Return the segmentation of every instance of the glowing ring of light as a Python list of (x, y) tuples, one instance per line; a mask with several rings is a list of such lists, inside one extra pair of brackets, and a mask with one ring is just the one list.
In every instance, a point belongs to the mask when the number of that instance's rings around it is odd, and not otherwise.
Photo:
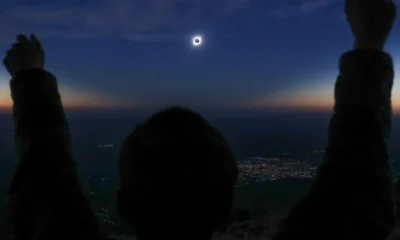
[(200, 36), (194, 36), (192, 39), (192, 45), (196, 47), (196, 46), (200, 46), (202, 43), (202, 37)]

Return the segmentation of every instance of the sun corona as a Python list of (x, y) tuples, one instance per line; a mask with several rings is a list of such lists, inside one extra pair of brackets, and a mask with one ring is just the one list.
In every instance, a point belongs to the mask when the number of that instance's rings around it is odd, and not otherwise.
[(194, 36), (192, 39), (192, 45), (195, 47), (201, 46), (202, 42), (202, 37), (200, 36)]

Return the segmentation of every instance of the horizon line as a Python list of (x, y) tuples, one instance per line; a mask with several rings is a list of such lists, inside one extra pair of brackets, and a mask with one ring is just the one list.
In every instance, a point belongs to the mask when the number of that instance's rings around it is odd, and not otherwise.
[[(192, 109), (195, 111), (199, 109), (207, 111), (216, 111), (220, 113), (229, 112), (253, 112), (257, 113), (266, 112), (282, 112), (321, 113), (333, 113), (333, 107), (308, 107), (304, 106), (300, 107), (284, 106), (276, 107), (278, 106), (270, 107), (218, 107), (196, 106), (192, 107), (188, 106), (188, 108)], [(179, 105), (167, 105), (163, 106), (138, 106), (134, 107), (122, 106), (103, 106), (64, 106), (65, 113), (76, 112), (74, 111), (83, 112), (90, 112), (97, 111), (95, 112), (120, 111), (138, 111), (140, 112), (155, 111)], [(0, 114), (12, 114), (12, 107), (6, 106), (0, 106)], [(398, 107), (392, 107), (392, 115), (396, 116), (400, 114), (400, 106)], [(183, 108), (187, 106), (182, 105)]]

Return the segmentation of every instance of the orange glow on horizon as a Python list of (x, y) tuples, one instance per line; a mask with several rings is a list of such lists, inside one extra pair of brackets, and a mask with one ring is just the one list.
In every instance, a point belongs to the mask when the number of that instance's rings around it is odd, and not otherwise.
[[(59, 89), (63, 105), (65, 109), (95, 109), (118, 108), (129, 108), (134, 106), (134, 104), (127, 103), (114, 97), (105, 95), (94, 91), (84, 91), (81, 89), (77, 89), (73, 87), (60, 84)], [(11, 97), (8, 81), (0, 82), (0, 112), (10, 111), (13, 103)]]
[[(294, 105), (286, 104), (256, 104), (245, 106), (243, 105), (235, 108), (240, 109), (245, 109), (259, 111), (267, 111), (272, 110), (285, 111), (320, 112), (332, 112), (334, 104), (320, 104), (308, 105), (299, 103)], [(138, 105), (106, 105), (99, 104), (95, 105), (83, 104), (63, 104), (65, 110), (95, 110), (118, 109), (124, 109), (129, 110), (134, 109), (142, 106)], [(4, 102), (0, 104), (0, 113), (5, 112), (10, 112), (12, 109), (12, 105), (7, 103), (5, 104)], [(393, 105), (392, 109), (394, 115), (400, 115), (400, 106), (399, 104)]]
[[(334, 104), (334, 100), (326, 98), (319, 99), (313, 98), (300, 99), (296, 98), (289, 98), (286, 100), (264, 101), (249, 103), (248, 107), (253, 109), (260, 110), (276, 109), (279, 110), (307, 111), (316, 112), (329, 112), (333, 110)], [(392, 100), (392, 112), (397, 115), (400, 114), (400, 95), (393, 95)], [(244, 105), (241, 107), (246, 108)]]
[[(69, 99), (63, 100), (64, 98), (62, 97), (63, 106), (67, 109), (74, 109), (87, 108), (91, 109), (112, 108), (129, 108), (134, 106), (136, 105), (130, 104), (124, 104), (121, 102), (117, 102), (119, 101), (105, 99), (101, 101), (100, 99), (87, 97), (79, 99)], [(0, 95), (0, 111), (5, 110), (10, 110), (12, 107), (13, 102), (12, 101), (11, 97), (6, 98)]]

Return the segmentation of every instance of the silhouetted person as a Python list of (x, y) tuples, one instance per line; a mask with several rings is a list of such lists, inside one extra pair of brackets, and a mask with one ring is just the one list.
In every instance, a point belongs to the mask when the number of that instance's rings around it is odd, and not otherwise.
[[(387, 145), (391, 123), (391, 91), (394, 75), (391, 57), (382, 51), (395, 16), (395, 8), (392, 2), (380, 0), (348, 0), (346, 11), (355, 39), (354, 50), (343, 55), (340, 64), (340, 74), (335, 86), (335, 111), (329, 127), (329, 140), (324, 160), (318, 171), (314, 184), (308, 196), (299, 202), (292, 210), (275, 239), (385, 239), (394, 224), (394, 206)], [(237, 173), (235, 162), (228, 144), (215, 129), (211, 127), (199, 116), (185, 109), (174, 108), (156, 114), (135, 129), (125, 142), (120, 157), (121, 186), (118, 192), (118, 206), (120, 215), (130, 223), (140, 239), (208, 239), (214, 230), (225, 227), (231, 206), (233, 188)], [(12, 76), (11, 85), (17, 149), (19, 164), (9, 191), (9, 207), (16, 239), (93, 239), (97, 237), (98, 225), (90, 206), (86, 201), (79, 187), (75, 166), (71, 153), (69, 131), (54, 76), (44, 70), (44, 54), (39, 42), (33, 37), (29, 40), (24, 36), (19, 36), (3, 62)]]
[(229, 222), (234, 186), (238, 174), (236, 163), (229, 146), (222, 136), (199, 115), (183, 108), (171, 108), (154, 115), (143, 124), (138, 126), (134, 131), (125, 141), (121, 151), (120, 162), (121, 185), (118, 191), (118, 208), (120, 216), (125, 220), (130, 223), (139, 239), (204, 239), (209, 239), (215, 230), (225, 228)]
[(396, 14), (396, 8), (392, 1), (382, 0), (346, 0), (346, 15), (355, 39), (354, 49), (344, 54), (340, 60), (340, 73), (335, 86), (335, 102), (334, 113), (330, 121), (328, 143), (323, 161), (318, 170), (309, 194), (295, 205), (282, 225), (280, 231), (273, 239), (277, 240), (294, 239), (372, 239), (385, 239), (394, 225), (395, 217), (392, 182), (388, 151), (388, 142), (391, 125), (391, 92), (394, 75), (392, 59), (388, 54), (383, 52), (386, 40), (391, 30)]

